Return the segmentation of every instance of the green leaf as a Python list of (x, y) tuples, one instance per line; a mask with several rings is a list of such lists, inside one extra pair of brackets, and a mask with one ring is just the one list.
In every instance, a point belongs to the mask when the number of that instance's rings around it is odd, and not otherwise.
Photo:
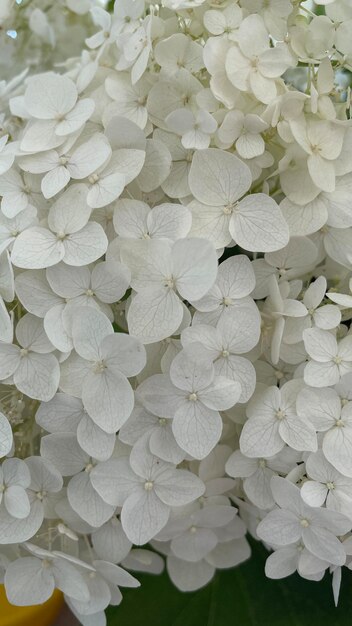
[(196, 592), (190, 593), (183, 593), (175, 589), (165, 572), (162, 576), (136, 575), (141, 582), (141, 588), (122, 590), (124, 598), (120, 606), (110, 608), (107, 612), (109, 626), (184, 626), (320, 626), (324, 624), (331, 626), (350, 626), (352, 611), (352, 573), (344, 568), (342, 586), (338, 609), (334, 605), (331, 584), (331, 576), (327, 574), (321, 582), (314, 582), (302, 579), (296, 574), (286, 579), (276, 581), (265, 578), (264, 571), (264, 564), (268, 554), (264, 547), (256, 542), (251, 542), (253, 549), (252, 558), (238, 568), (219, 571), (208, 586)]

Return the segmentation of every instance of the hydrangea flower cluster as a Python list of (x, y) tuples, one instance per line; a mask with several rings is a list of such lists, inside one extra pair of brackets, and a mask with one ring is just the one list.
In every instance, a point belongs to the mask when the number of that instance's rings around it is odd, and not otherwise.
[[(174, 584), (183, 591), (196, 590), (211, 580), (216, 570), (235, 566), (250, 557), (247, 530), (272, 550), (266, 564), (267, 577), (282, 578), (297, 570), (304, 579), (320, 580), (329, 569), (337, 602), (342, 566), (352, 567), (352, 187), (351, 73), (352, 69), (352, 9), (348, 0), (321, 1), (319, 16), (297, 0), (165, 0), (160, 5), (141, 0), (118, 0), (111, 13), (95, 3), (89, 14), (94, 25), (79, 56), (47, 71), (18, 76), (0, 84), (2, 125), (0, 155), (0, 568), (9, 601), (21, 605), (45, 602), (57, 586), (83, 626), (105, 626), (104, 608), (123, 599), (119, 588), (139, 586), (134, 572), (160, 573), (165, 565)], [(66, 0), (69, 10), (86, 13), (92, 2)]]

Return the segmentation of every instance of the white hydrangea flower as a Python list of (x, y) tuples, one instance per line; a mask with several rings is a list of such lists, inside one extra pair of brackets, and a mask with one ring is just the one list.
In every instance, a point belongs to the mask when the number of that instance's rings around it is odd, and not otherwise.
[[(32, 269), (46, 268), (57, 264), (62, 260), (69, 265), (82, 266), (92, 262), (99, 258), (106, 250), (108, 242), (105, 234), (100, 224), (89, 220), (91, 210), (85, 200), (87, 193), (87, 187), (83, 184), (78, 184), (68, 188), (52, 206), (48, 216), (48, 229), (40, 226), (26, 229), (16, 239), (12, 249), (11, 260), (18, 267)], [(75, 207), (75, 215), (71, 212), (72, 202)]]
[[(170, 548), (174, 556), (185, 561), (193, 563), (203, 559), (218, 545), (219, 541), (217, 534), (217, 530), (227, 526), (234, 520), (237, 511), (234, 507), (225, 505), (219, 507), (208, 505), (200, 509), (190, 512), (185, 511), (185, 515), (180, 514), (173, 518), (171, 517), (164, 529), (157, 536), (157, 541), (171, 539)], [(242, 527), (238, 534), (241, 535)]]
[(148, 112), (146, 106), (147, 97), (150, 86), (149, 82), (143, 77), (134, 85), (131, 84), (128, 74), (115, 74), (106, 78), (105, 84), (106, 92), (114, 102), (109, 105), (106, 110), (106, 114), (111, 116), (115, 115), (123, 117), (130, 120), (143, 129), (146, 127), (148, 120)]
[(344, 133), (344, 128), (336, 125), (332, 128), (334, 122), (328, 121), (312, 121), (306, 123), (305, 119), (298, 119), (292, 121), (290, 125), (291, 130), (294, 137), (303, 150), (308, 154), (307, 163), (309, 173), (313, 182), (318, 189), (327, 192), (332, 192), (335, 188), (335, 173), (334, 160), (338, 158), (342, 149)]
[(40, 188), (39, 181), (31, 174), (24, 173), (22, 177), (22, 175), (14, 166), (0, 177), (0, 192), (2, 196), (1, 205), (1, 210), (4, 216), (8, 218), (13, 218), (19, 213), (31, 207), (36, 206), (39, 199), (39, 194)]
[(194, 317), (194, 322), (215, 325), (227, 310), (236, 310), (242, 308), (246, 308), (251, 309), (251, 317), (258, 320), (256, 323), (260, 323), (257, 309), (252, 299), (248, 297), (255, 287), (255, 278), (253, 270), (248, 258), (244, 255), (239, 255), (227, 259), (221, 263), (218, 269), (216, 281), (209, 291), (200, 299), (192, 302), (196, 310)]
[(36, 414), (36, 423), (50, 433), (76, 433), (78, 443), (84, 452), (90, 456), (100, 461), (104, 461), (109, 459), (113, 452), (116, 438), (114, 433), (107, 433), (97, 426), (90, 417), (84, 408), (81, 399), (62, 393), (58, 393), (48, 402), (42, 402)]
[(308, 418), (298, 417), (296, 407), (296, 401), (297, 395), (302, 387), (302, 381), (298, 379), (287, 382), (279, 390), (276, 386), (265, 389), (259, 388), (252, 398), (247, 406), (246, 412), (248, 417), (241, 432), (240, 443), (241, 453), (250, 458), (271, 457), (281, 451), (286, 443), (295, 450), (304, 451), (317, 451), (317, 439), (315, 430)]
[(280, 546), (287, 546), (301, 540), (304, 546), (316, 557), (336, 565), (343, 565), (346, 560), (346, 553), (336, 536), (344, 534), (350, 530), (351, 521), (342, 514), (317, 507), (311, 507), (304, 503), (301, 497), (300, 490), (286, 479), (275, 476), (271, 481), (271, 486), (276, 503), (280, 507), (270, 512), (259, 524), (257, 530), (258, 536), (266, 542)]
[[(67, 393), (77, 394), (77, 382), (79, 389), (79, 394), (82, 398), (83, 404), (89, 415), (98, 426), (107, 433), (115, 433), (127, 419), (132, 411), (134, 403), (134, 394), (127, 377), (134, 376), (140, 372), (145, 365), (146, 357), (144, 348), (138, 339), (122, 333), (114, 333), (112, 325), (108, 318), (101, 312), (91, 307), (75, 307), (71, 309), (72, 317), (72, 334), (75, 351), (63, 364), (61, 368), (62, 376), (60, 386)], [(72, 380), (72, 374), (80, 368), (80, 379)]]
[(135, 588), (140, 586), (139, 581), (121, 567), (104, 560), (93, 560), (92, 565), (94, 569), (85, 569), (83, 576), (89, 591), (89, 600), (86, 601), (68, 596), (68, 605), (76, 616), (83, 621), (86, 616), (92, 616), (95, 621), (99, 615), (105, 621), (105, 615), (104, 610), (110, 604), (116, 605), (120, 603), (122, 599), (122, 595), (120, 591), (119, 586)]
[(220, 438), (222, 429), (222, 421), (218, 410), (227, 410), (237, 402), (241, 394), (241, 386), (239, 382), (216, 374), (212, 363), (208, 360), (194, 360), (182, 350), (173, 360), (170, 369), (170, 375), (155, 375), (143, 382), (138, 389), (138, 396), (144, 406), (153, 413), (162, 417), (173, 418), (172, 429), (176, 440), (181, 448), (197, 459), (201, 459), (208, 455), (218, 442)]
[(29, 487), (31, 479), (27, 465), (19, 459), (11, 458), (4, 461), (0, 469), (0, 487), (1, 495), (0, 502), (2, 502), (9, 515), (19, 519), (26, 518), (30, 512), (30, 504), (26, 489)]
[[(192, 221), (192, 216), (188, 208), (176, 203), (164, 203), (156, 206), (152, 209), (145, 203), (141, 201), (124, 198), (117, 201), (115, 206), (113, 220), (115, 230), (119, 237), (116, 241), (118, 245), (120, 242), (120, 238), (135, 239), (168, 239), (172, 241), (187, 237), (191, 227)], [(111, 250), (112, 246), (108, 249)]]
[(184, 459), (186, 455), (185, 451), (177, 444), (175, 437), (172, 431), (172, 421), (165, 417), (161, 417), (154, 415), (142, 407), (136, 406), (131, 415), (127, 421), (121, 428), (119, 432), (119, 439), (132, 447), (144, 434), (149, 434), (149, 446), (151, 453), (163, 460), (176, 464), (180, 463)]
[(112, 504), (122, 506), (121, 520), (122, 526), (127, 536), (134, 544), (141, 545), (148, 542), (159, 531), (167, 524), (171, 507), (186, 505), (195, 500), (203, 494), (205, 488), (203, 482), (191, 472), (175, 469), (173, 465), (155, 457), (149, 450), (146, 438), (142, 437), (133, 448), (129, 458), (113, 459), (100, 471), (96, 469), (92, 477), (93, 485), (104, 500)]
[(302, 418), (310, 421), (318, 432), (323, 432), (322, 449), (327, 460), (340, 472), (345, 476), (352, 477), (352, 468), (351, 457), (352, 441), (351, 434), (352, 430), (351, 410), (352, 406), (350, 401), (342, 407), (340, 397), (334, 389), (327, 388), (316, 390), (307, 388), (301, 390), (297, 398), (297, 414)]
[(62, 148), (58, 151), (52, 150), (24, 157), (20, 161), (20, 167), (25, 171), (35, 174), (46, 173), (41, 182), (41, 187), (44, 197), (48, 199), (52, 197), (58, 193), (67, 185), (71, 178), (78, 180), (88, 177), (105, 163), (111, 155), (111, 149), (103, 135), (96, 134), (88, 141), (82, 144), (72, 151), (69, 149), (68, 154), (63, 152)]
[(218, 131), (218, 136), (222, 143), (226, 145), (234, 143), (239, 156), (245, 159), (250, 159), (262, 155), (265, 150), (265, 142), (261, 135), (268, 127), (268, 124), (261, 119), (258, 115), (251, 113), (245, 115), (242, 111), (229, 111), (226, 115)]
[(183, 330), (181, 335), (182, 345), (193, 359), (200, 344), (200, 356), (205, 356), (213, 361), (216, 374), (239, 382), (241, 386), (241, 395), (239, 401), (244, 402), (248, 401), (254, 391), (256, 378), (254, 368), (251, 362), (244, 357), (239, 355), (248, 352), (255, 347), (259, 340), (260, 334), (259, 317), (253, 315), (252, 310), (244, 306), (239, 308), (229, 308), (221, 317), (215, 327), (203, 324), (196, 324)]
[(58, 588), (69, 596), (81, 601), (89, 601), (89, 590), (79, 570), (59, 553), (53, 553), (41, 548), (28, 544), (28, 548), (34, 555), (19, 558), (12, 562), (6, 570), (5, 579), (6, 594), (10, 601), (18, 606), (25, 606), (29, 604), (41, 604), (50, 598), (55, 588)]
[(215, 250), (211, 243), (202, 239), (180, 239), (171, 246), (168, 242), (154, 239), (150, 241), (136, 242), (128, 249), (124, 247), (121, 252), (122, 261), (130, 268), (132, 275), (131, 286), (138, 292), (133, 298), (129, 307), (127, 319), (130, 333), (138, 337), (146, 344), (156, 342), (175, 333), (181, 323), (184, 313), (184, 306), (176, 292), (184, 299), (195, 300), (202, 297), (214, 283), (216, 277), (217, 265)]
[(278, 472), (286, 475), (294, 466), (297, 459), (297, 455), (293, 453), (289, 459), (288, 449), (283, 449), (280, 453), (268, 458), (251, 458), (247, 457), (239, 450), (235, 450), (226, 462), (226, 472), (231, 476), (235, 478), (240, 477), (243, 479), (243, 488), (250, 501), (261, 509), (271, 509), (275, 503), (270, 486), (271, 478)]
[(268, 104), (277, 94), (276, 80), (292, 65), (293, 61), (286, 44), (279, 44), (274, 47), (270, 47), (269, 35), (262, 17), (256, 14), (252, 14), (245, 18), (240, 24), (237, 37), (238, 46), (231, 46), (226, 58), (226, 70), (228, 78), (234, 86), (242, 91), (251, 91), (259, 101)]
[(347, 478), (338, 472), (325, 458), (323, 452), (320, 450), (315, 453), (310, 455), (306, 462), (307, 473), (310, 479), (303, 484), (301, 491), (302, 498), (309, 506), (322, 506), (326, 501), (326, 508), (337, 511), (349, 517), (351, 516), (352, 498), (352, 485), (351, 478)]
[(300, 540), (293, 545), (278, 548), (267, 558), (265, 566), (265, 573), (269, 578), (276, 579), (280, 579), (289, 576), (296, 571), (303, 577), (309, 580), (321, 580), (329, 564), (327, 561), (317, 557), (310, 552)]
[(180, 32), (158, 42), (155, 47), (155, 59), (162, 69), (168, 76), (178, 72), (182, 67), (192, 73), (196, 73), (204, 67), (203, 61), (202, 46)]
[(316, 387), (321, 387), (330, 386), (338, 383), (343, 375), (347, 373), (352, 367), (352, 354), (351, 350), (352, 342), (352, 335), (347, 336), (338, 342), (332, 332), (318, 328), (306, 329), (303, 333), (303, 337), (305, 348), (311, 359), (305, 367), (304, 374), (304, 379), (307, 384)]
[(60, 374), (59, 364), (53, 353), (54, 347), (48, 339), (45, 333), (42, 321), (30, 314), (26, 314), (16, 326), (16, 338), (19, 344), (0, 343), (0, 379), (5, 380), (13, 376), (13, 381), (17, 388), (31, 398), (47, 401), (51, 399), (58, 389)]
[(24, 97), (24, 106), (28, 113), (33, 119), (28, 125), (21, 142), (21, 149), (26, 152), (31, 152), (47, 150), (61, 145), (67, 136), (79, 130), (90, 117), (94, 109), (94, 101), (89, 98), (79, 100), (76, 86), (70, 78), (51, 72), (30, 78)]
[(191, 203), (192, 212), (196, 210), (198, 220), (202, 222), (196, 233), (213, 241), (218, 248), (231, 242), (231, 236), (236, 243), (246, 250), (275, 251), (288, 243), (288, 228), (275, 201), (264, 194), (252, 194), (238, 201), (249, 189), (251, 184), (251, 176), (249, 168), (234, 155), (218, 149), (210, 148), (196, 152), (193, 158), (189, 176), (189, 185), (196, 202)]
[(169, 114), (165, 120), (167, 127), (181, 137), (181, 142), (184, 148), (189, 149), (204, 149), (209, 147), (211, 137), (215, 132), (217, 128), (217, 123), (213, 116), (208, 112), (204, 110), (200, 110), (193, 114), (192, 111), (183, 109), (176, 109)]

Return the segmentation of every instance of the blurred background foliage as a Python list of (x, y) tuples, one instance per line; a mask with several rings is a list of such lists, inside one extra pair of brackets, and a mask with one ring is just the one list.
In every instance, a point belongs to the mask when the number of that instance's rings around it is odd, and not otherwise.
[(109, 626), (176, 626), (322, 626), (352, 626), (352, 573), (344, 568), (338, 608), (334, 606), (330, 575), (326, 574), (321, 582), (313, 582), (303, 579), (297, 574), (278, 581), (267, 579), (264, 573), (264, 566), (268, 553), (261, 544), (251, 540), (253, 552), (251, 559), (237, 568), (218, 571), (212, 582), (198, 592), (182, 593), (173, 586), (166, 572), (162, 576), (143, 575), (135, 574), (142, 584), (140, 588), (123, 590), (124, 599), (120, 607), (111, 607), (107, 612)]

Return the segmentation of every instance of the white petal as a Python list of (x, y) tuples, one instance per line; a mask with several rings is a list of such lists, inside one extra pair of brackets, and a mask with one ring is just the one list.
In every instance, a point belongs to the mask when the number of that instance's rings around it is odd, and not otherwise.
[(3, 413), (0, 413), (0, 457), (6, 456), (10, 451), (12, 447), (13, 440), (12, 429), (8, 420)]
[(9, 564), (6, 571), (5, 578), (5, 585), (7, 598), (13, 604), (17, 606), (24, 606), (41, 604), (47, 601), (53, 594), (55, 587), (54, 579), (50, 570), (43, 568), (41, 560), (35, 557), (25, 557), (16, 560)]
[(130, 541), (137, 545), (143, 545), (152, 539), (166, 524), (168, 520), (170, 510), (168, 506), (161, 502), (154, 492), (154, 491), (146, 491), (131, 494), (123, 505), (121, 516), (121, 522), (124, 530)]
[(218, 412), (207, 408), (199, 402), (195, 402), (189, 401), (179, 408), (173, 420), (172, 427), (175, 438), (179, 446), (195, 458), (202, 459), (207, 456), (219, 441), (222, 431), (222, 421)]
[(100, 311), (91, 307), (80, 307), (75, 310), (72, 327), (72, 333), (75, 350), (82, 357), (90, 361), (97, 361), (101, 360), (100, 350), (100, 346), (104, 338), (113, 333), (113, 328), (111, 323), (107, 317)]
[(279, 422), (277, 419), (251, 418), (245, 423), (241, 433), (240, 442), (241, 453), (251, 458), (269, 457), (279, 452), (284, 447), (284, 443), (279, 433)]
[(315, 328), (305, 330), (303, 334), (303, 338), (306, 350), (311, 357), (317, 361), (327, 363), (335, 357), (337, 353), (337, 345), (336, 340), (333, 334), (329, 332)]
[(141, 190), (146, 193), (150, 192), (158, 188), (163, 183), (170, 173), (171, 165), (171, 156), (167, 146), (163, 143), (154, 139), (147, 139), (145, 162), (136, 180)]
[(58, 166), (46, 174), (43, 178), (41, 183), (41, 187), (44, 197), (47, 199), (51, 198), (61, 191), (68, 183), (70, 180), (70, 175), (66, 167), (62, 166)]
[(308, 386), (323, 388), (334, 385), (339, 382), (341, 377), (338, 366), (332, 361), (326, 362), (311, 361), (306, 364), (304, 371), (304, 380)]
[(25, 103), (30, 115), (39, 119), (51, 119), (56, 118), (58, 114), (61, 115), (66, 113), (72, 109), (76, 102), (77, 98), (77, 90), (72, 80), (65, 76), (52, 73), (46, 73), (31, 79), (25, 93)]
[(186, 561), (197, 562), (204, 558), (217, 544), (218, 540), (214, 532), (210, 529), (198, 528), (195, 527), (194, 533), (190, 529), (178, 537), (175, 537), (171, 542), (171, 549), (173, 554), (177, 557)]
[(92, 208), (98, 208), (106, 206), (118, 198), (124, 190), (126, 183), (126, 175), (117, 172), (108, 176), (102, 177), (97, 182), (93, 184), (88, 193), (87, 200), (88, 205)]
[(155, 492), (162, 502), (170, 506), (182, 506), (194, 501), (204, 493), (205, 489), (204, 483), (196, 476), (189, 471), (181, 470), (174, 470), (172, 469), (161, 472), (155, 478), (154, 488)]
[(63, 476), (68, 476), (76, 474), (82, 470), (89, 461), (89, 457), (80, 447), (77, 441), (76, 434), (67, 432), (48, 435), (41, 438), (41, 455), (46, 459), (53, 463)]
[(265, 565), (265, 573), (267, 577), (274, 579), (284, 578), (290, 575), (296, 571), (298, 562), (298, 556), (299, 556), (295, 547), (288, 547), (286, 548), (280, 548), (274, 551), (267, 559)]
[(0, 544), (10, 544), (21, 543), (30, 539), (37, 533), (42, 524), (44, 516), (42, 503), (37, 500), (31, 504), (31, 510), (29, 515), (23, 519), (17, 519), (7, 513), (6, 509), (2, 508), (0, 515)]
[(109, 519), (114, 513), (115, 507), (105, 503), (92, 486), (89, 475), (85, 472), (81, 472), (72, 478), (68, 484), (67, 495), (69, 502), (74, 511), (85, 521), (92, 526), (99, 527)]
[(25, 518), (29, 515), (30, 511), (30, 504), (27, 493), (21, 486), (17, 485), (10, 485), (6, 490), (4, 496), (4, 503), (7, 510), (9, 514), (16, 518), (21, 519)]
[(11, 262), (18, 267), (32, 269), (46, 268), (57, 263), (63, 259), (65, 252), (63, 244), (55, 235), (45, 228), (37, 227), (32, 227), (22, 232), (15, 240), (11, 255)]
[[(87, 187), (83, 184), (76, 184), (69, 187), (52, 206), (49, 213), (48, 220), (49, 226), (54, 232), (67, 234), (74, 233), (80, 230), (87, 224), (91, 211), (86, 203)], [(71, 211), (74, 205), (76, 211)]]
[(97, 134), (91, 137), (88, 141), (80, 145), (72, 154), (67, 166), (69, 170), (71, 177), (77, 179), (82, 179), (88, 177), (93, 172), (103, 165), (111, 154), (111, 149), (106, 139), (103, 135)]
[(106, 235), (101, 225), (95, 222), (89, 222), (83, 229), (68, 236), (64, 241), (64, 247), (65, 251), (64, 258), (64, 262), (73, 266), (83, 266), (93, 262), (102, 256), (107, 251), (108, 241)]
[(279, 427), (279, 432), (284, 441), (293, 449), (301, 451), (307, 450), (313, 452), (317, 450), (317, 440), (315, 430), (308, 420), (304, 421), (296, 416), (287, 416), (281, 423)]
[(88, 455), (100, 461), (104, 461), (110, 458), (113, 452), (115, 443), (115, 435), (106, 433), (98, 427), (88, 415), (84, 415), (80, 421), (77, 430), (77, 439), (79, 444)]
[(345, 476), (352, 477), (352, 429), (345, 427), (336, 427), (327, 432), (323, 441), (323, 452), (328, 461), (339, 471)]
[(127, 538), (122, 528), (120, 521), (116, 518), (113, 518), (105, 524), (99, 529), (92, 533), (92, 541), (94, 549), (98, 556), (103, 559), (108, 560), (114, 563), (121, 562), (128, 554), (132, 546), (131, 542)]
[(113, 433), (117, 431), (128, 418), (132, 411), (134, 404), (134, 396), (133, 391), (125, 375), (111, 372), (108, 368), (101, 372), (88, 374), (83, 383), (82, 397), (83, 403), (89, 415), (98, 426), (107, 433)]
[(328, 491), (327, 487), (321, 483), (312, 480), (308, 480), (302, 485), (301, 492), (302, 498), (306, 504), (313, 507), (315, 506), (319, 507), (323, 505), (325, 501)]
[(201, 239), (197, 239), (189, 238), (176, 241), (172, 249), (173, 275), (175, 279), (177, 289), (182, 297), (189, 300), (196, 300), (201, 298), (211, 288), (215, 281), (217, 273), (217, 258), (215, 249), (211, 243)]
[(243, 248), (252, 251), (256, 251), (260, 250), (266, 252), (277, 250), (283, 247), (288, 243), (289, 237), (288, 227), (284, 219), (278, 206), (274, 200), (264, 194), (252, 194), (241, 201), (239, 205), (235, 210), (230, 221), (230, 232), (235, 241)]
[(89, 98), (85, 98), (78, 101), (74, 108), (66, 114), (65, 118), (63, 119), (56, 125), (55, 132), (59, 137), (68, 135), (80, 129), (93, 113), (95, 106), (94, 100)]
[(270, 544), (275, 544), (279, 546), (285, 546), (298, 541), (301, 535), (302, 527), (298, 518), (294, 514), (289, 511), (280, 509), (269, 512), (266, 516), (259, 524), (257, 528), (257, 533), (260, 539)]
[(19, 366), (14, 375), (14, 381), (17, 387), (24, 393), (30, 397), (39, 400), (47, 401), (51, 399), (58, 389), (60, 376), (60, 369), (57, 359), (51, 354), (37, 354), (32, 352), (26, 357), (22, 358)]
[(57, 393), (52, 400), (46, 403), (41, 403), (36, 414), (36, 420), (39, 426), (51, 433), (60, 432), (75, 432), (80, 421), (84, 415), (84, 411), (82, 403), (80, 399), (69, 396), (63, 393)]
[(169, 556), (167, 560), (167, 567), (169, 575), (172, 581), (177, 588), (182, 591), (194, 591), (208, 584), (213, 577), (215, 572), (215, 568), (204, 560), (198, 562), (192, 563), (181, 560), (173, 556)]
[(184, 207), (183, 205), (163, 203), (163, 204), (156, 206), (148, 215), (147, 220), (149, 231), (154, 237), (176, 240), (187, 236), (192, 224), (192, 215), (188, 208)]
[(211, 148), (199, 151), (194, 154), (189, 176), (189, 183), (192, 193), (196, 199), (204, 204), (209, 205), (219, 206), (232, 204), (239, 198), (249, 189), (251, 182), (251, 176), (249, 168), (239, 159), (235, 155), (216, 149)]
[(135, 336), (141, 340), (144, 344), (154, 343), (168, 337), (176, 332), (180, 325), (183, 317), (183, 308), (181, 302), (173, 290), (165, 288), (154, 290), (144, 290), (134, 296), (129, 307), (127, 315), (128, 326), (130, 334)]

